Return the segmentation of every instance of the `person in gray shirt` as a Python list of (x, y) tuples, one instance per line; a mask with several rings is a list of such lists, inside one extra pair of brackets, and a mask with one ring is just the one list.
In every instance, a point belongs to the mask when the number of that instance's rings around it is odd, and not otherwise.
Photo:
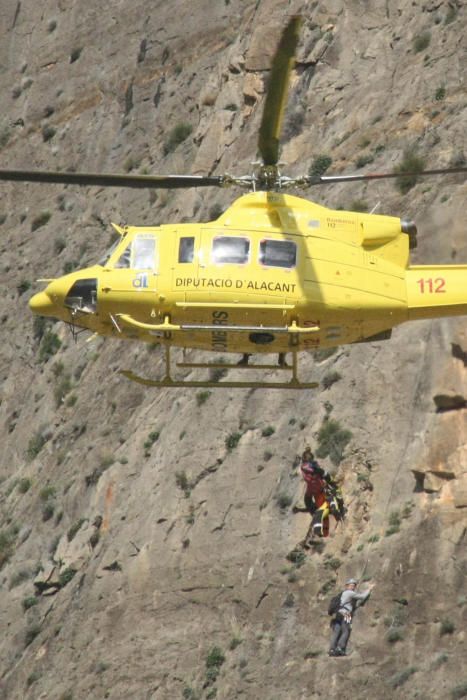
[(344, 591), (341, 594), (339, 606), (338, 610), (331, 622), (332, 633), (329, 654), (331, 656), (345, 656), (347, 644), (351, 633), (352, 623), (352, 619), (355, 609), (365, 604), (369, 597), (374, 584), (370, 585), (367, 591), (360, 593), (356, 592), (358, 582), (354, 579), (350, 579), (346, 582)]

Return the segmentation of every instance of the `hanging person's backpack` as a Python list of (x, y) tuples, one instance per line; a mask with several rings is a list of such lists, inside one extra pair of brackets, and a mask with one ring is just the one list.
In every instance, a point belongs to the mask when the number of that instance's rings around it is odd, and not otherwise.
[(341, 599), (342, 593), (339, 593), (332, 598), (329, 603), (328, 610), (328, 615), (332, 616), (336, 614), (341, 606)]

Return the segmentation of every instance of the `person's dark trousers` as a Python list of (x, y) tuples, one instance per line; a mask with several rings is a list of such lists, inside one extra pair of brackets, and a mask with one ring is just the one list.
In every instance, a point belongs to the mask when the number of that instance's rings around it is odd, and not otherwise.
[(304, 498), (304, 502), (305, 506), (310, 514), (311, 515), (313, 515), (316, 510), (316, 506), (313, 497), (305, 494)]
[(331, 650), (335, 650), (338, 649), (345, 652), (350, 635), (351, 631), (351, 625), (343, 619), (339, 620), (334, 620), (332, 624)]

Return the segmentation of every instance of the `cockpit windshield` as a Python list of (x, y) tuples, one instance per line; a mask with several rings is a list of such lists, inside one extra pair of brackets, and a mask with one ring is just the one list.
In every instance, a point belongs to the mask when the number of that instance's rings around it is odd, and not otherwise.
[(102, 266), (106, 266), (106, 265), (121, 242), (121, 238), (119, 237), (107, 250), (101, 258), (98, 263), (98, 264)]

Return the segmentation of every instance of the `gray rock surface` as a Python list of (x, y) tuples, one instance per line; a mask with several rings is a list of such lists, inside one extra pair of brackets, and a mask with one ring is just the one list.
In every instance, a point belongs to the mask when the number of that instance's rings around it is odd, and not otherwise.
[[(335, 370), (342, 379), (316, 392), (216, 390), (202, 403), (194, 390), (144, 390), (117, 374), (121, 367), (156, 376), (164, 361), (160, 350), (114, 341), (72, 339), (65, 325), (52, 325), (62, 345), (52, 357), (41, 356), (41, 329), (26, 307), (37, 280), (97, 261), (111, 242), (110, 222), (142, 224), (209, 219), (214, 209), (224, 208), (236, 197), (236, 191), (153, 193), (2, 184), (0, 204), (0, 439), (0, 624), (0, 698), (7, 700), (238, 698), (277, 700), (331, 698), (447, 698), (467, 680), (465, 669), (466, 396), (467, 319), (420, 321), (397, 329), (389, 342), (341, 348), (326, 360), (304, 354), (302, 376), (320, 381)], [(466, 51), (467, 7), (460, 0), (282, 2), (278, 0), (171, 3), (3, 0), (0, 9), (0, 150), (2, 166), (117, 171), (248, 173), (256, 154), (256, 141), (269, 60), (288, 15), (302, 11), (305, 20), (286, 122), (282, 157), (290, 174), (306, 173), (316, 156), (330, 154), (333, 172), (364, 170), (391, 170), (407, 148), (417, 148), (431, 168), (461, 161), (467, 153)], [(313, 189), (306, 196), (331, 207), (379, 206), (378, 212), (416, 219), (419, 231), (416, 263), (467, 263), (464, 178), (426, 179), (403, 196), (390, 181)], [(319, 429), (328, 413), (353, 435), (339, 466), (321, 461), (339, 476), (349, 505), (348, 520), (299, 566), (286, 559), (308, 529), (308, 516), (280, 507), (281, 495), (300, 503), (304, 488), (293, 464), (306, 443), (316, 444)], [(328, 598), (351, 575), (377, 583), (370, 601), (355, 621), (349, 659), (328, 659)], [(191, 123), (193, 133), (171, 153), (163, 154), (170, 129), (179, 122)], [(228, 436), (241, 434), (235, 449), (225, 447)], [(40, 228), (33, 223), (44, 210), (51, 216)]]

